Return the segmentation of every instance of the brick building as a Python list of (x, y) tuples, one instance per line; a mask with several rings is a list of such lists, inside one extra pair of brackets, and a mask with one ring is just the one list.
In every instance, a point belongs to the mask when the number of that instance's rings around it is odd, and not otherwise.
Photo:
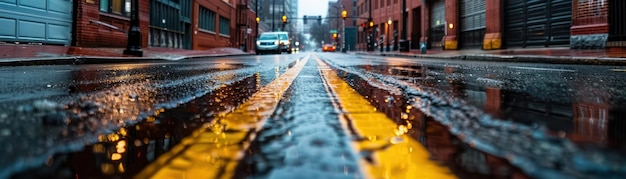
[[(247, 29), (254, 26), (254, 13), (249, 7), (247, 1), (222, 0), (139, 0), (140, 18), (140, 27), (142, 34), (142, 46), (191, 49), (198, 50), (220, 47), (235, 47), (245, 49), (251, 49), (253, 44), (253, 38), (247, 38)], [(128, 0), (87, 0), (77, 1), (76, 22), (76, 30), (74, 36), (76, 46), (99, 47), (124, 47), (126, 42), (126, 31), (130, 23), (128, 10), (130, 5)]]
[[(5, 24), (0, 33), (0, 41), (8, 42), (71, 45), (83, 47), (126, 47), (127, 32), (130, 26), (131, 6), (131, 0), (77, 0), (73, 1), (61, 0), (47, 0), (43, 3), (34, 3), (28, 0), (15, 0), (10, 3), (0, 3), (0, 11), (7, 12), (0, 14), (0, 24)], [(139, 8), (139, 25), (143, 47), (157, 47), (195, 49), (199, 50), (218, 47), (233, 47), (245, 49), (254, 49), (254, 37), (256, 24), (255, 20), (256, 14), (251, 6), (257, 1), (242, 0), (138, 0)]]
[[(421, 43), (432, 49), (443, 49), (447, 50), (479, 48), (484, 49), (561, 47), (565, 46), (577, 49), (591, 49), (620, 48), (626, 47), (626, 10), (626, 2), (619, 0), (406, 0), (408, 13), (407, 34), (411, 49), (419, 49)], [(395, 35), (402, 29), (401, 8), (402, 0), (358, 0), (356, 5), (359, 18), (356, 23), (366, 25), (364, 30), (358, 32), (357, 49), (362, 50), (386, 49), (387, 46), (396, 46), (397, 39)], [(367, 24), (370, 17), (374, 20), (371, 25)]]

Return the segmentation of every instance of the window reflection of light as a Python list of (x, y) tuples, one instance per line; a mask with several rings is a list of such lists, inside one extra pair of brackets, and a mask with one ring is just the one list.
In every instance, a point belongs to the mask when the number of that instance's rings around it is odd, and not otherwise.
[(118, 171), (121, 173), (125, 173), (125, 169), (123, 163), (120, 163), (118, 167)]
[(117, 148), (117, 151), (115, 152), (120, 153), (125, 153), (125, 150), (127, 149), (123, 148)]
[(121, 128), (119, 131), (119, 134), (123, 136), (127, 136), (127, 130), (125, 128)]
[(93, 144), (92, 151), (95, 153), (104, 153), (105, 151), (105, 149), (103, 145), (101, 144), (95, 144), (94, 146)]
[(122, 155), (118, 153), (113, 153), (111, 156), (111, 160), (116, 161), (121, 159), (122, 157)]
[(101, 171), (104, 173), (102, 174), (106, 174), (109, 175), (114, 173), (114, 167), (113, 165), (108, 163), (105, 163), (101, 165)]
[(119, 140), (119, 136), (116, 134), (109, 134), (107, 137), (109, 141), (114, 142)]

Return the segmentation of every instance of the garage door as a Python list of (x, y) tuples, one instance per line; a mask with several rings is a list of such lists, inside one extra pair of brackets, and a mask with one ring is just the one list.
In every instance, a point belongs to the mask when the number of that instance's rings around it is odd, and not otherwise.
[(507, 0), (505, 4), (505, 42), (507, 47), (517, 47), (540, 46), (545, 47), (563, 45), (569, 45), (572, 7), (572, 0)]
[(613, 0), (609, 2), (609, 40), (611, 44), (616, 44), (614, 46), (626, 46), (626, 23), (625, 25), (626, 19), (626, 1), (622, 0)]
[(460, 42), (462, 47), (469, 48), (475, 48), (482, 47), (482, 43), (485, 32), (486, 26), (485, 4), (485, 0), (461, 0), (461, 38)]
[(443, 45), (442, 41), (445, 34), (445, 1), (443, 0), (435, 0), (431, 6), (431, 10), (429, 15), (430, 17), (429, 38), (428, 40), (431, 47), (434, 48), (442, 47)]
[(51, 44), (64, 44), (69, 45), (71, 40), (72, 16), (72, 0), (0, 0), (0, 41), (11, 42), (33, 42)]

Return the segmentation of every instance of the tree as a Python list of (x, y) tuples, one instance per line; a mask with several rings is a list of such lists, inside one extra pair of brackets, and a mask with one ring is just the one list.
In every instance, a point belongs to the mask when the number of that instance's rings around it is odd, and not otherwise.
[[(323, 40), (324, 42), (325, 43), (331, 43), (331, 36), (329, 27), (327, 23), (318, 24), (316, 23), (317, 24), (312, 24), (309, 31), (311, 35), (311, 40), (315, 42), (316, 43), (321, 43)], [(324, 44), (320, 44), (320, 46), (322, 45)]]

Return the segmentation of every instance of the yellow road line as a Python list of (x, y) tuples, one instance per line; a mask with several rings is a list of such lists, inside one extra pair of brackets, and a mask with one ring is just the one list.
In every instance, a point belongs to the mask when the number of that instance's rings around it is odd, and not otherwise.
[(316, 57), (322, 75), (327, 85), (338, 100), (339, 104), (346, 115), (347, 121), (344, 125), (344, 130), (348, 131), (347, 126), (351, 126), (357, 131), (358, 135), (367, 139), (363, 141), (355, 141), (354, 144), (360, 152), (366, 151), (373, 152), (374, 163), (366, 163), (363, 169), (369, 178), (381, 179), (388, 178), (395, 179), (412, 178), (430, 178), (439, 179), (456, 178), (447, 167), (440, 165), (429, 159), (429, 154), (425, 147), (411, 137), (406, 134), (411, 126), (398, 125), (390, 119), (383, 113), (375, 110), (375, 107), (364, 97), (359, 94), (348, 84), (344, 81), (326, 64)]
[(618, 72), (626, 72), (626, 69), (610, 69), (611, 71)]
[(278, 78), (256, 93), (246, 102), (240, 106), (233, 112), (220, 114), (211, 122), (206, 124), (201, 128), (194, 131), (192, 135), (183, 139), (181, 143), (172, 148), (169, 152), (165, 153), (139, 173), (135, 178), (162, 178), (173, 179), (196, 178), (233, 178), (234, 172), (239, 160), (244, 156), (244, 151), (255, 137), (257, 132), (261, 129), (266, 120), (274, 111), (283, 94), (292, 83), (307, 62), (309, 57), (307, 56), (303, 60), (299, 60), (296, 65)]

